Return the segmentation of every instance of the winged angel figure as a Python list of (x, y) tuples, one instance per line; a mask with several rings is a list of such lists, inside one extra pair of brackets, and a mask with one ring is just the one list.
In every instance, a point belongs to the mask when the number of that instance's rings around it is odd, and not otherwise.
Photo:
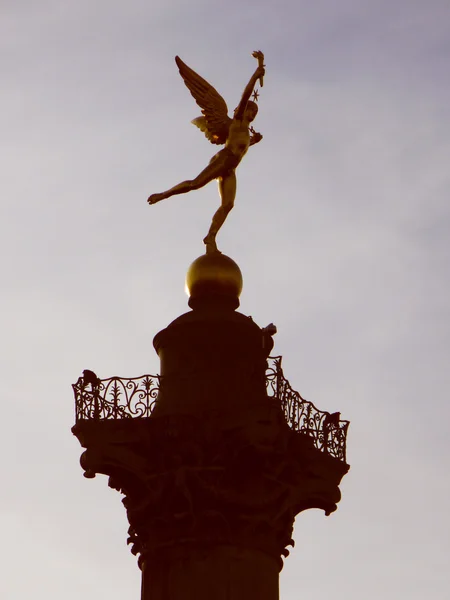
[(204, 239), (207, 253), (217, 252), (216, 235), (233, 207), (236, 193), (236, 176), (235, 171), (250, 146), (261, 141), (262, 135), (254, 131), (250, 124), (254, 119), (258, 111), (258, 105), (249, 98), (253, 96), (257, 100), (257, 93), (254, 89), (258, 79), (262, 88), (265, 71), (263, 62), (265, 57), (261, 51), (256, 51), (252, 54), (258, 61), (258, 66), (249, 81), (232, 118), (228, 117), (228, 110), (225, 100), (212, 86), (189, 67), (177, 56), (175, 60), (183, 80), (202, 111), (202, 115), (192, 121), (204, 134), (211, 143), (219, 145), (225, 144), (224, 148), (214, 155), (207, 167), (194, 179), (184, 181), (164, 192), (151, 195), (148, 199), (149, 204), (154, 204), (169, 197), (201, 188), (214, 179), (218, 179), (221, 205), (214, 215), (208, 234)]

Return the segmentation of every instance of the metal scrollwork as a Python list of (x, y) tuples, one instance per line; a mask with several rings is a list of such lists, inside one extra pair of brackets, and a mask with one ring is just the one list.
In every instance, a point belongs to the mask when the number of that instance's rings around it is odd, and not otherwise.
[(269, 357), (268, 367), (266, 373), (266, 386), (268, 395), (279, 400), (288, 423), (292, 430), (307, 434), (313, 439), (316, 448), (342, 461), (346, 461), (346, 438), (349, 421), (339, 419), (339, 413), (331, 413), (317, 409), (313, 403), (305, 400), (298, 392), (292, 389), (288, 380), (284, 377), (281, 365), (282, 357), (277, 357)]
[(80, 377), (73, 387), (76, 404), (76, 421), (83, 420), (94, 420), (117, 419), (144, 417), (149, 417), (154, 407), (159, 390), (160, 377), (156, 375), (145, 375), (137, 378), (124, 378), (114, 377), (107, 379), (86, 382), (86, 378)]
[[(155, 405), (160, 386), (160, 375), (145, 375), (135, 378), (122, 378), (116, 377), (100, 380), (92, 371), (85, 371), (85, 377), (80, 377), (73, 387), (76, 404), (76, 421), (85, 420), (101, 420), (149, 417)], [(275, 399), (280, 403), (289, 427), (293, 430), (310, 436), (316, 448), (341, 461), (346, 462), (346, 438), (349, 421), (339, 419), (339, 413), (331, 413), (317, 409), (313, 403), (305, 400), (299, 393), (292, 389), (288, 380), (284, 377), (281, 365), (282, 357), (269, 357), (266, 373), (266, 387), (268, 396)]]

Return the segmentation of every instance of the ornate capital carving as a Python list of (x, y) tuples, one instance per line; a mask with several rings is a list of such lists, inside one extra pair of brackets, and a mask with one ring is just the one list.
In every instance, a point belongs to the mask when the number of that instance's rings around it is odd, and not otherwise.
[[(235, 313), (223, 321), (212, 320), (217, 334), (208, 342), (209, 317), (197, 322), (199, 316), (193, 312), (178, 319), (157, 336), (163, 375), (128, 379), (113, 378), (102, 381), (90, 370), (74, 385), (77, 421), (73, 431), (85, 449), (80, 461), (87, 478), (101, 472), (109, 477), (109, 485), (122, 493), (130, 526), (128, 541), (134, 554), (140, 554), (140, 564), (202, 545), (219, 547), (230, 546), (262, 552), (282, 564), (282, 557), (289, 554), (295, 516), (308, 508), (322, 508), (327, 515), (334, 511), (340, 498), (339, 482), (349, 468), (345, 461), (345, 444), (348, 422), (339, 420), (339, 413), (331, 414), (319, 410), (293, 390), (283, 375), (280, 357), (270, 359), (263, 382), (267, 351), (263, 332), (247, 317)], [(232, 345), (236, 339), (244, 340), (234, 356), (223, 340)], [(197, 363), (184, 359), (194, 347)], [(197, 364), (199, 372), (192, 372), (191, 364)], [(228, 328), (230, 340), (224, 331)]]
[(101, 472), (109, 476), (109, 485), (123, 493), (130, 527), (128, 540), (134, 554), (141, 553), (141, 560), (150, 559), (165, 549), (194, 544), (229, 544), (260, 550), (278, 559), (289, 554), (288, 546), (293, 545), (292, 530), (296, 514), (308, 508), (321, 508), (328, 514), (334, 510), (340, 497), (338, 483), (348, 467), (343, 463), (319, 451), (307, 435), (290, 430), (279, 406), (268, 398), (265, 406), (254, 406), (242, 413), (204, 413), (201, 418), (189, 416), (132, 419), (111, 421), (79, 422), (73, 430), (87, 448), (80, 461), (87, 477)]

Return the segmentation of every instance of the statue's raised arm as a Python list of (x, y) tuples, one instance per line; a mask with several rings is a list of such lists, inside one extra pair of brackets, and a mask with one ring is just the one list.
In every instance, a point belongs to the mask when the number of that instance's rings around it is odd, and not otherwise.
[(259, 79), (261, 88), (263, 86), (263, 78), (265, 73), (264, 58), (264, 54), (260, 51), (254, 51), (252, 56), (258, 59), (258, 67), (255, 71), (246, 87), (244, 91), (240, 102), (238, 106), (235, 111), (235, 118), (241, 119), (244, 113), (251, 95), (254, 91), (254, 88), (258, 79)]
[(218, 180), (221, 199), (221, 205), (214, 215), (210, 229), (204, 240), (208, 252), (217, 252), (216, 235), (233, 206), (236, 193), (236, 176), (235, 171), (250, 146), (256, 144), (262, 139), (262, 135), (254, 131), (250, 124), (254, 119), (258, 111), (258, 105), (249, 98), (253, 96), (257, 100), (256, 84), (258, 79), (262, 88), (265, 71), (263, 52), (257, 50), (252, 54), (258, 61), (258, 66), (249, 81), (232, 118), (228, 117), (228, 109), (225, 101), (215, 88), (189, 67), (177, 56), (175, 60), (185, 84), (201, 109), (202, 115), (192, 121), (213, 144), (226, 145), (211, 160), (208, 166), (194, 179), (186, 180), (163, 193), (153, 194), (148, 198), (149, 205), (178, 194), (182, 194), (202, 187), (214, 179)]

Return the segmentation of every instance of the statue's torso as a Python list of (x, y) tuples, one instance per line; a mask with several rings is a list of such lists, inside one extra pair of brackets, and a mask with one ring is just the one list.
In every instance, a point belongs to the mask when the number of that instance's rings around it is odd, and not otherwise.
[(245, 122), (236, 120), (231, 123), (227, 140), (225, 146), (232, 151), (234, 155), (240, 159), (246, 154), (250, 143), (250, 136), (248, 124), (245, 124)]

